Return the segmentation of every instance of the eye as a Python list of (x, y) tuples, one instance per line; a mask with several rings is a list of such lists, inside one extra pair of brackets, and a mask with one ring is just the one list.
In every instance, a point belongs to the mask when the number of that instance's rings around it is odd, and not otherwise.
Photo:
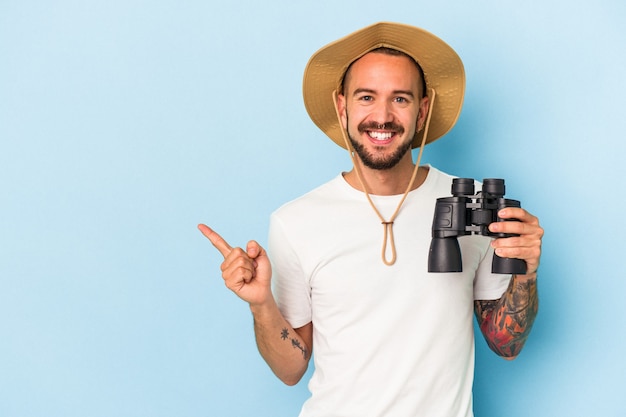
[(395, 102), (403, 104), (406, 103), (408, 103), (408, 99), (400, 96), (401, 97), (396, 97), (394, 100)]
[(369, 95), (363, 95), (358, 98), (359, 101), (364, 101), (368, 102), (373, 100), (373, 97)]

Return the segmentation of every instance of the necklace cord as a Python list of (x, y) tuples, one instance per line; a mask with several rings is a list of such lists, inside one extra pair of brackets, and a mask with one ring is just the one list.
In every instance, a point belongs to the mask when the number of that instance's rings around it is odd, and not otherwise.
[[(332, 96), (335, 107), (336, 114), (344, 142), (349, 152), (358, 179), (370, 205), (380, 220), (384, 228), (382, 251), (381, 255), (384, 264), (388, 266), (395, 264), (397, 257), (393, 228), (394, 222), (400, 211), (403, 204), (411, 190), (418, 173), (421, 159), (426, 141), (432, 113), (436, 92), (432, 87), (429, 91), (429, 98), (430, 102), (427, 116), (424, 128), (424, 132), (418, 154), (417, 160), (409, 183), (395, 211), (389, 220), (385, 220), (373, 201), (362, 177), (356, 158), (355, 152), (348, 138), (346, 130), (341, 127), (341, 119), (337, 105), (338, 99), (337, 89), (333, 91)], [(387, 248), (389, 244), (391, 252), (391, 259), (387, 259)]]

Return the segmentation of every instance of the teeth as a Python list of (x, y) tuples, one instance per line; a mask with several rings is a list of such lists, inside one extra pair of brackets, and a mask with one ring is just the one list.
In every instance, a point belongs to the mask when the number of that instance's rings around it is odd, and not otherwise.
[(391, 132), (368, 132), (370, 137), (377, 140), (386, 140), (390, 138), (391, 138), (392, 134)]

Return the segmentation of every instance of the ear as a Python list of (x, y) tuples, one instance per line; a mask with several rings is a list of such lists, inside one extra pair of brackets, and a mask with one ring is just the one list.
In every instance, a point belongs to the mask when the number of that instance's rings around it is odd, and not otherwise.
[(342, 94), (338, 94), (337, 97), (337, 108), (341, 123), (343, 128), (347, 130), (347, 119), (346, 100), (344, 95)]
[(423, 129), (426, 122), (427, 117), (430, 104), (429, 96), (425, 96), (421, 99), (420, 99), (417, 122), (416, 131), (419, 132)]

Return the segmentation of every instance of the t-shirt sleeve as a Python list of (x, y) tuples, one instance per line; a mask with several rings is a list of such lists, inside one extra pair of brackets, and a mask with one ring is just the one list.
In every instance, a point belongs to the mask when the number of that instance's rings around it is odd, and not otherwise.
[(511, 278), (511, 274), (497, 274), (491, 272), (492, 260), (494, 251), (489, 243), (490, 239), (488, 238), (483, 238), (487, 245), (483, 256), (479, 264), (474, 281), (474, 300), (494, 300), (499, 299), (506, 290), (510, 282)]
[(310, 323), (312, 319), (310, 286), (300, 262), (296, 249), (291, 243), (285, 226), (275, 212), (270, 219), (270, 223), (268, 243), (268, 251), (272, 266), (272, 285), (274, 296), (280, 311), (293, 328), (298, 328)]

